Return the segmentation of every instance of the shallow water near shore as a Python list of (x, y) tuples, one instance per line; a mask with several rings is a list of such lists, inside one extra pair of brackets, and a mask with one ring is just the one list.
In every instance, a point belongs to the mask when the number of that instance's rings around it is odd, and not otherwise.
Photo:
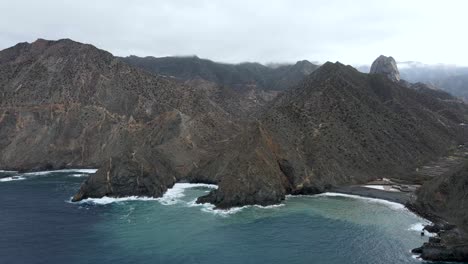
[(282, 205), (266, 207), (252, 206), (225, 211), (215, 210), (211, 205), (196, 205), (194, 200), (217, 186), (178, 184), (161, 199), (132, 197), (116, 199), (112, 198), (91, 199), (78, 203), (71, 203), (70, 198), (85, 178), (75, 171), (59, 171), (61, 172), (29, 174), (22, 179), (0, 182), (0, 263), (263, 263), (422, 263), (411, 255), (410, 250), (421, 245), (428, 237), (420, 237), (420, 230), (425, 221), (398, 205), (386, 202), (335, 195), (288, 197)]

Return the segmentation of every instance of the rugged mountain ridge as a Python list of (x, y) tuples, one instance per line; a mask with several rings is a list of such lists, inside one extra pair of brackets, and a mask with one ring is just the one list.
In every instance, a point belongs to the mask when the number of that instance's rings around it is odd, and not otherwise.
[[(246, 165), (235, 168), (236, 173), (223, 176), (218, 189), (198, 201), (203, 202), (209, 201), (223, 207), (236, 206), (230, 203), (233, 189), (237, 190), (236, 197), (254, 197), (249, 189), (257, 189), (258, 198), (251, 203), (266, 204), (283, 199), (283, 193), (302, 194), (313, 194), (322, 192), (333, 186), (356, 183), (364, 183), (379, 177), (397, 178), (412, 181), (413, 172), (418, 166), (446, 152), (448, 146), (453, 146), (462, 141), (462, 133), (459, 124), (466, 117), (467, 109), (462, 103), (455, 101), (445, 101), (390, 81), (383, 75), (368, 75), (357, 72), (354, 68), (337, 63), (326, 63), (295, 87), (286, 91), (271, 102), (267, 107), (247, 139), (239, 138), (234, 145), (246, 146), (223, 166), (236, 167), (230, 163)], [(262, 183), (263, 178), (268, 178), (270, 183), (275, 183), (277, 188)], [(250, 154), (255, 156), (249, 156), (247, 162), (241, 159)], [(251, 139), (255, 138), (256, 144), (252, 144)], [(242, 188), (247, 185), (256, 187)]]
[(300, 61), (294, 64), (286, 64), (275, 67), (270, 67), (257, 63), (250, 63), (230, 64), (214, 62), (210, 60), (199, 58), (195, 56), (189, 57), (160, 57), (162, 58), (129, 56), (120, 59), (125, 62), (136, 67), (143, 69), (153, 74), (165, 76), (177, 81), (196, 87), (201, 90), (205, 90), (206, 94), (214, 100), (218, 100), (221, 97), (229, 97), (229, 101), (237, 101), (238, 105), (234, 109), (226, 109), (235, 115), (240, 113), (238, 111), (245, 109), (240, 115), (250, 115), (254, 114), (282, 91), (296, 84), (306, 76), (319, 67), (306, 60)]
[(237, 89), (247, 86), (253, 86), (261, 90), (272, 91), (281, 91), (297, 83), (304, 77), (319, 67), (306, 60), (300, 61), (294, 64), (287, 64), (276, 67), (270, 67), (257, 63), (250, 63), (230, 64), (213, 62), (213, 61), (199, 58), (195, 56), (189, 57), (163, 57), (159, 58), (151, 57), (146, 57), (128, 56), (120, 59), (127, 63), (146, 70), (149, 72), (187, 81), (193, 79), (200, 78), (207, 81)]
[(208, 159), (222, 147), (224, 140), (239, 131), (239, 127), (231, 121), (231, 116), (220, 106), (192, 87), (152, 75), (123, 63), (109, 53), (91, 46), (67, 40), (49, 41), (39, 39), (32, 44), (22, 43), (0, 52), (0, 135), (0, 166), (4, 168), (31, 170), (70, 167), (97, 167), (102, 169), (84, 184), (76, 199), (106, 195), (120, 196), (129, 194), (159, 196), (178, 179), (185, 177), (200, 161)]

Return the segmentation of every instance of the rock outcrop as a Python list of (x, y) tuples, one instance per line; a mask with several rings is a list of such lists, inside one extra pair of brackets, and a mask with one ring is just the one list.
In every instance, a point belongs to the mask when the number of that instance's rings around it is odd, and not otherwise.
[(413, 250), (413, 252), (419, 254), (424, 260), (439, 261), (468, 261), (468, 164), (466, 164), (456, 172), (436, 177), (431, 180), (426, 182), (417, 192), (417, 200), (410, 206), (417, 212), (436, 223), (435, 227), (429, 227), (428, 231), (436, 233), (437, 237), (432, 239), (421, 247)]
[(370, 70), (370, 74), (381, 74), (385, 76), (391, 80), (395, 82), (399, 82), (400, 80), (400, 75), (396, 62), (393, 57), (387, 57), (383, 55), (380, 55), (372, 64)]

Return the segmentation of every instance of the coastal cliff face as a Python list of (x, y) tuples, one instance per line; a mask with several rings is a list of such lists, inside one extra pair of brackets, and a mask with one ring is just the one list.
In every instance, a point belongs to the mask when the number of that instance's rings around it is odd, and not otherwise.
[(438, 177), (426, 182), (417, 192), (417, 199), (411, 206), (419, 213), (435, 222), (434, 226), (429, 229), (437, 234), (437, 237), (431, 239), (421, 247), (413, 250), (421, 255), (423, 259), (435, 261), (460, 261), (464, 262), (468, 260), (468, 163), (463, 166), (456, 171), (456, 172)]
[[(158, 77), (127, 65), (106, 52), (91, 46), (67, 40), (53, 41), (39, 40), (31, 44), (22, 43), (0, 52), (0, 150), (0, 167), (25, 170), (50, 169), (68, 167), (96, 167), (102, 169), (84, 184), (76, 199), (106, 195), (120, 196), (130, 194), (159, 196), (177, 180), (184, 177), (202, 161), (212, 158), (217, 148), (221, 148), (225, 140), (238, 131), (237, 125), (232, 122), (229, 113), (203, 94), (191, 87)], [(142, 175), (151, 175), (146, 180), (136, 177)], [(105, 192), (101, 185), (109, 186)]]
[[(99, 167), (99, 171), (88, 179), (74, 198), (78, 200), (88, 197), (135, 195), (159, 196), (177, 181), (218, 183), (220, 188), (198, 202), (212, 202), (220, 208), (250, 204), (273, 204), (283, 200), (286, 194), (310, 194), (322, 192), (336, 185), (362, 183), (380, 177), (409, 178), (416, 167), (446, 152), (448, 148), (462, 141), (460, 126), (467, 114), (467, 106), (449, 97), (436, 96), (423, 89), (410, 89), (379, 74), (366, 75), (339, 63), (327, 63), (267, 103), (249, 101), (232, 87), (222, 86), (195, 76), (182, 81), (164, 77), (130, 66), (108, 53), (91, 46), (67, 40), (53, 41), (39, 40), (31, 44), (22, 43), (0, 52), (1, 92), (1, 143), (0, 165), (5, 168), (33, 170), (69, 167)], [(280, 71), (310, 73), (313, 69), (306, 61)], [(212, 70), (222, 66), (209, 64)], [(231, 80), (222, 74), (214, 76)]]

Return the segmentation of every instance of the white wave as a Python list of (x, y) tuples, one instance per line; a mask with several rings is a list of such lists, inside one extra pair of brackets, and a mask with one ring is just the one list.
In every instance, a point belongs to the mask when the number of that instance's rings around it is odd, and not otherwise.
[(0, 178), (0, 182), (8, 182), (12, 181), (25, 180), (26, 178), (27, 177), (17, 176), (14, 176), (10, 177)]
[(159, 198), (147, 197), (138, 196), (118, 197), (111, 197), (103, 196), (105, 197), (97, 198), (90, 198), (84, 199), (75, 203), (84, 204), (89, 204), (104, 205), (113, 203), (117, 203), (129, 201), (155, 201)]
[(60, 169), (62, 170), (58, 170), (42, 171), (32, 172), (24, 173), (23, 175), (29, 176), (30, 175), (45, 175), (53, 173), (73, 173), (71, 172), (81, 173), (92, 174), (96, 172), (98, 170), (96, 169)]
[(407, 229), (410, 231), (415, 231), (419, 233), (424, 232), (425, 237), (426, 236), (430, 236), (431, 237), (436, 235), (436, 234), (428, 232), (427, 230), (423, 230), (426, 225), (431, 224), (431, 222), (427, 221), (423, 223), (416, 223), (412, 225)]
[(235, 207), (227, 209), (215, 209), (215, 205), (208, 203), (203, 203), (205, 204), (201, 204), (202, 208), (201, 211), (213, 214), (222, 216), (226, 216), (237, 213), (248, 207), (248, 206), (239, 207)]
[(423, 229), (425, 225), (424, 223), (418, 223), (411, 225), (409, 229), (408, 230), (421, 232)]
[(168, 189), (162, 197), (158, 198), (139, 196), (117, 197), (109, 197), (105, 196), (101, 198), (90, 198), (84, 199), (76, 203), (83, 203), (101, 205), (130, 201), (157, 201), (164, 205), (171, 205), (176, 204), (182, 202), (181, 198), (185, 196), (184, 191), (189, 188), (202, 187), (216, 189), (218, 185), (204, 184), (178, 183), (176, 183), (172, 188)]
[(272, 209), (282, 207), (286, 205), (284, 204), (279, 204), (266, 206), (256, 205), (248, 205), (240, 207), (234, 207), (227, 209), (216, 209), (214, 205), (210, 203), (206, 203), (200, 204), (196, 203), (197, 198), (187, 203), (188, 208), (189, 207), (201, 207), (201, 211), (213, 214), (222, 216), (226, 216), (234, 214), (244, 210), (244, 209), (251, 208), (268, 209)]
[(326, 192), (327, 193), (323, 193), (319, 194), (313, 196), (318, 197), (345, 197), (354, 199), (358, 199), (373, 203), (377, 203), (390, 207), (390, 208), (398, 210), (405, 209), (405, 206), (399, 203), (389, 201), (381, 199), (365, 197), (357, 195), (353, 195), (347, 194), (338, 193)]
[(75, 177), (87, 177), (90, 175), (88, 174), (72, 174), (68, 176)]
[(209, 184), (204, 184), (182, 183), (176, 183), (173, 187), (167, 190), (161, 198), (158, 198), (158, 200), (161, 204), (166, 205), (171, 205), (176, 204), (184, 201), (180, 199), (185, 196), (184, 192), (186, 189), (198, 187), (203, 187), (213, 189), (217, 189), (218, 187), (217, 185)]
[(1, 170), (0, 169), (0, 173), (17, 173), (17, 171), (2, 170)]

